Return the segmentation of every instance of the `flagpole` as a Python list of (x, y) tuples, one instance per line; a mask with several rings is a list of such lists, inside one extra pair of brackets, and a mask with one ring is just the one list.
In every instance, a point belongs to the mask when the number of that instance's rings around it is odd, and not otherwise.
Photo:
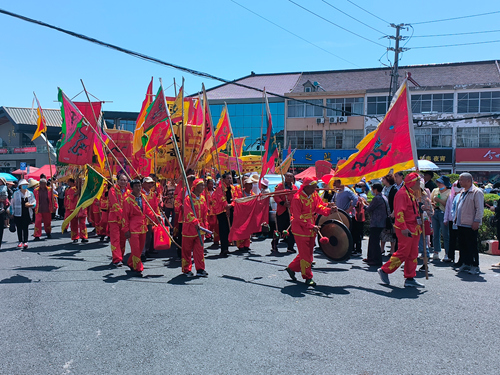
[(215, 139), (215, 130), (213, 126), (213, 122), (211, 112), (208, 101), (205, 88), (203, 83), (202, 82), (202, 86), (204, 97), (204, 104), (206, 105), (205, 109), (206, 107), (208, 110), (209, 119), (210, 123), (213, 142), (213, 147), (215, 148), (215, 152), (217, 157), (217, 164), (219, 169), (219, 173), (221, 177), (222, 175), (222, 171), (220, 163), (219, 154), (217, 146)]
[(242, 180), (241, 169), (239, 163), (236, 146), (234, 135), (231, 124), (230, 117), (228, 113), (226, 101), (225, 104), (228, 120), (229, 127), (231, 135), (232, 142), (233, 152), (236, 158), (236, 163), (238, 171), (240, 186), (243, 192), (243, 185)]
[(182, 145), (181, 143), (182, 149), (182, 159), (183, 167), (185, 164), (185, 133), (184, 114), (184, 77), (182, 77), (182, 85), (179, 91), (182, 90), (181, 105), (182, 123), (181, 121), (182, 141)]
[[(174, 149), (179, 165), (184, 182), (184, 186), (185, 186), (187, 191), (193, 212), (194, 217), (196, 218), (196, 213), (194, 204), (187, 178), (184, 168), (183, 162), (180, 157), (181, 157), (176, 140), (175, 139), (175, 135), (172, 122), (170, 117), (170, 113), (167, 104), (165, 102), (167, 114), (167, 119), (170, 125), (173, 141)], [(198, 236), (202, 247), (204, 247), (204, 243), (202, 238), (200, 229), (198, 227), (197, 230)], [(163, 87), (161, 77), (160, 83)]]

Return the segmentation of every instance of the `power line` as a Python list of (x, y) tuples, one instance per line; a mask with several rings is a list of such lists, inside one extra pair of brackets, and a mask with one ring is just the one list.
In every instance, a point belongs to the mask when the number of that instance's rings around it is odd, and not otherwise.
[(372, 43), (382, 47), (385, 48), (387, 47), (379, 43), (369, 39), (365, 37), (339, 25), (331, 21), (312, 11), (306, 8), (292, 0), (287, 0), (300, 8), (333, 25), (345, 31), (361, 38)]
[(387, 34), (383, 32), (361, 21), (345, 12), (331, 4), (325, 0), (322, 0), (324, 3), (335, 9), (345, 15), (371, 29), (380, 33), (384, 35), (386, 35)]
[[(264, 90), (259, 88), (232, 81), (203, 72), (164, 61), (157, 58), (153, 57), (105, 42), (94, 38), (65, 29), (52, 25), (1, 9), (0, 8), (0, 13), (31, 23), (46, 27), (95, 44), (118, 51), (143, 60), (176, 69), (188, 73), (192, 75), (214, 80), (228, 84), (232, 84), (244, 88), (262, 93), (264, 92)], [(306, 100), (294, 99), (288, 97), (277, 93), (266, 91), (270, 95), (286, 100), (292, 100), (325, 109), (333, 109), (327, 106), (312, 103)], [(356, 116), (361, 116), (371, 118), (378, 120), (378, 116), (372, 115), (366, 115), (334, 109), (338, 112), (342, 112), (343, 116), (349, 114)]]
[(461, 19), (476, 17), (483, 16), (500, 13), (500, 11), (495, 11), (491, 12), (472, 15), (456, 17), (452, 18), (443, 19), (427, 21), (419, 22), (414, 22), (412, 23), (413, 25), (422, 24), (432, 23), (448, 21), (456, 20)]
[(467, 32), (457, 33), (443, 34), (423, 35), (412, 36), (415, 38), (434, 37), (444, 37), (451, 36), (470, 35), (474, 34), (491, 33), (500, 32), (500, 30), (488, 30), (490, 31), (485, 31)]
[(360, 66), (352, 62), (333, 53), (321, 47), (314, 43), (309, 41), (302, 37), (285, 28), (266, 18), (248, 8), (237, 2), (233, 0), (229, 0), (232, 2), (246, 10), (266, 21), (285, 31), (306, 42), (327, 53), (336, 57), (357, 67), (361, 67)]
[(365, 9), (358, 5), (353, 2), (354, 1), (346, 0), (350, 3), (360, 9), (376, 18), (388, 24), (390, 24), (391, 23), (374, 14)]
[(457, 46), (474, 45), (492, 43), (496, 43), (500, 42), (500, 40), (496, 40), (492, 41), (474, 42), (466, 43), (454, 44), (442, 45), (428, 46), (424, 46), (412, 47), (412, 49), (421, 49), (436, 48), (453, 47)]

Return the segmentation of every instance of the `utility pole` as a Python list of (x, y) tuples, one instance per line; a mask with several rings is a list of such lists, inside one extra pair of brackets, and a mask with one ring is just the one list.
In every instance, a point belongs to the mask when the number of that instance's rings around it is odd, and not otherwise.
[(391, 94), (392, 98), (398, 90), (398, 79), (399, 77), (398, 70), (399, 52), (403, 52), (403, 48), (400, 48), (399, 45), (400, 40), (405, 39), (405, 37), (400, 36), (400, 31), (406, 24), (391, 24), (391, 28), (392, 27), (396, 29), (396, 36), (390, 36), (387, 38), (395, 40), (395, 48), (389, 48), (390, 51), (394, 51), (395, 55), (394, 56), (394, 61), (393, 70), (391, 74), (392, 78), (392, 83)]

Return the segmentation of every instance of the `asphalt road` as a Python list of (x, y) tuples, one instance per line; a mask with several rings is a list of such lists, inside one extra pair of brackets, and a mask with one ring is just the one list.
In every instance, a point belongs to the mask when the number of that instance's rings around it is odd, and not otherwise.
[[(304, 284), (290, 281), (284, 269), (294, 256), (286, 254), (270, 255), (270, 240), (252, 243), (250, 253), (234, 253), (228, 258), (218, 258), (219, 250), (210, 250), (205, 263), (210, 277), (188, 279), (180, 273), (180, 262), (175, 260), (171, 251), (161, 252), (158, 257), (145, 263), (145, 278), (130, 277), (125, 268), (109, 268), (110, 249), (108, 244), (98, 245), (96, 237), (87, 244), (71, 245), (68, 235), (55, 234), (54, 239), (30, 244), (29, 249), (22, 251), (15, 248), (16, 236), (6, 229), (1, 251), (0, 284), (0, 374), (364, 374), (499, 374), (499, 303), (500, 273), (488, 268), (499, 260), (497, 256), (481, 255), (481, 275), (458, 274), (443, 263), (435, 262), (430, 267), (432, 274), (423, 290), (403, 288), (403, 273), (400, 269), (391, 276), (391, 286), (382, 286), (375, 269), (364, 265), (359, 257), (343, 263), (333, 263), (316, 252), (315, 277), (317, 288), (306, 288)], [(58, 233), (61, 222), (57, 220), (55, 227)]]

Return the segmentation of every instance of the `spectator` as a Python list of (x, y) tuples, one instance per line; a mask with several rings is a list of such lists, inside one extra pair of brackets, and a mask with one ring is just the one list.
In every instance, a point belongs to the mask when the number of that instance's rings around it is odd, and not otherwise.
[(352, 216), (354, 207), (357, 205), (358, 198), (354, 192), (350, 189), (342, 184), (340, 180), (335, 180), (334, 185), (337, 191), (334, 196), (333, 200), (338, 208), (343, 210)]
[(425, 188), (432, 192), (433, 190), (437, 188), (436, 182), (435, 184), (432, 180), (432, 179), (434, 176), (434, 172), (430, 171), (425, 171), (427, 172), (423, 172), (423, 176), (425, 183)]
[(0, 191), (0, 249), (3, 239), (4, 228), (8, 226), (7, 211), (7, 210), (10, 205), (7, 191)]
[[(390, 214), (392, 222), (394, 223), (394, 217), (393, 213), (394, 207), (394, 198), (398, 190), (395, 179), (395, 175), (391, 174), (388, 174), (382, 178), (382, 182), (384, 186), (383, 195), (387, 198), (389, 206)], [(382, 231), (381, 238), (381, 245), (382, 253), (385, 254), (385, 246), (386, 242), (391, 242), (391, 247), (390, 254), (392, 255), (394, 253), (397, 242), (397, 238), (393, 229), (386, 228)], [(397, 174), (402, 184), (402, 173), (398, 172)]]
[(372, 189), (374, 196), (369, 206), (366, 207), (366, 212), (370, 213), (370, 232), (367, 258), (363, 260), (366, 263), (371, 266), (375, 266), (380, 267), (382, 264), (382, 254), (380, 246), (380, 237), (383, 230), (386, 226), (386, 220), (388, 216), (389, 207), (388, 205), (387, 198), (382, 194), (383, 186), (377, 183), (372, 186)]
[(480, 189), (473, 185), (473, 179), (471, 173), (462, 173), (459, 178), (459, 183), (464, 189), (458, 196), (456, 210), (453, 218), (454, 228), (457, 228), (458, 233), (460, 257), (463, 261), (462, 266), (457, 270), (460, 272), (468, 270), (469, 274), (476, 275), (480, 273), (479, 266), (478, 243), (478, 230), (482, 222), (484, 206), (484, 194)]
[(399, 191), (403, 185), (404, 180), (404, 176), (403, 172), (397, 172), (394, 174), (394, 178), (397, 190)]
[(367, 197), (365, 193), (367, 188), (366, 183), (362, 181), (355, 185), (355, 191), (358, 196), (358, 200), (355, 207), (355, 213), (352, 222), (352, 227), (351, 231), (354, 243), (354, 249), (352, 255), (355, 256), (362, 254), (362, 243), (364, 227), (365, 217), (365, 207), (367, 204)]
[(432, 217), (433, 241), (434, 248), (433, 259), (439, 260), (440, 259), (439, 255), (441, 251), (441, 234), (442, 232), (445, 251), (445, 255), (443, 259), (445, 262), (448, 260), (449, 234), (447, 223), (444, 222), (444, 215), (448, 198), (450, 194), (451, 185), (449, 177), (445, 176), (441, 176), (436, 181), (438, 187), (431, 192), (431, 200), (434, 210), (434, 214)]
[[(453, 185), (447, 201), (445, 214), (444, 217), (444, 223), (448, 226), (449, 236), (449, 245), (447, 251), (447, 260), (443, 259), (444, 262), (452, 263), (455, 267), (454, 260), (455, 262), (455, 252), (457, 248), (458, 244), (458, 235), (457, 230), (453, 228), (453, 219), (456, 208), (457, 201), (458, 195), (462, 189), (457, 180)], [(461, 264), (457, 265), (461, 267)]]
[(32, 212), (36, 202), (35, 198), (32, 192), (28, 190), (28, 182), (23, 178), (19, 183), (19, 189), (14, 193), (11, 208), (16, 225), (19, 243), (17, 247), (19, 248), (24, 247), (24, 249), (28, 249), (28, 227), (31, 222)]

